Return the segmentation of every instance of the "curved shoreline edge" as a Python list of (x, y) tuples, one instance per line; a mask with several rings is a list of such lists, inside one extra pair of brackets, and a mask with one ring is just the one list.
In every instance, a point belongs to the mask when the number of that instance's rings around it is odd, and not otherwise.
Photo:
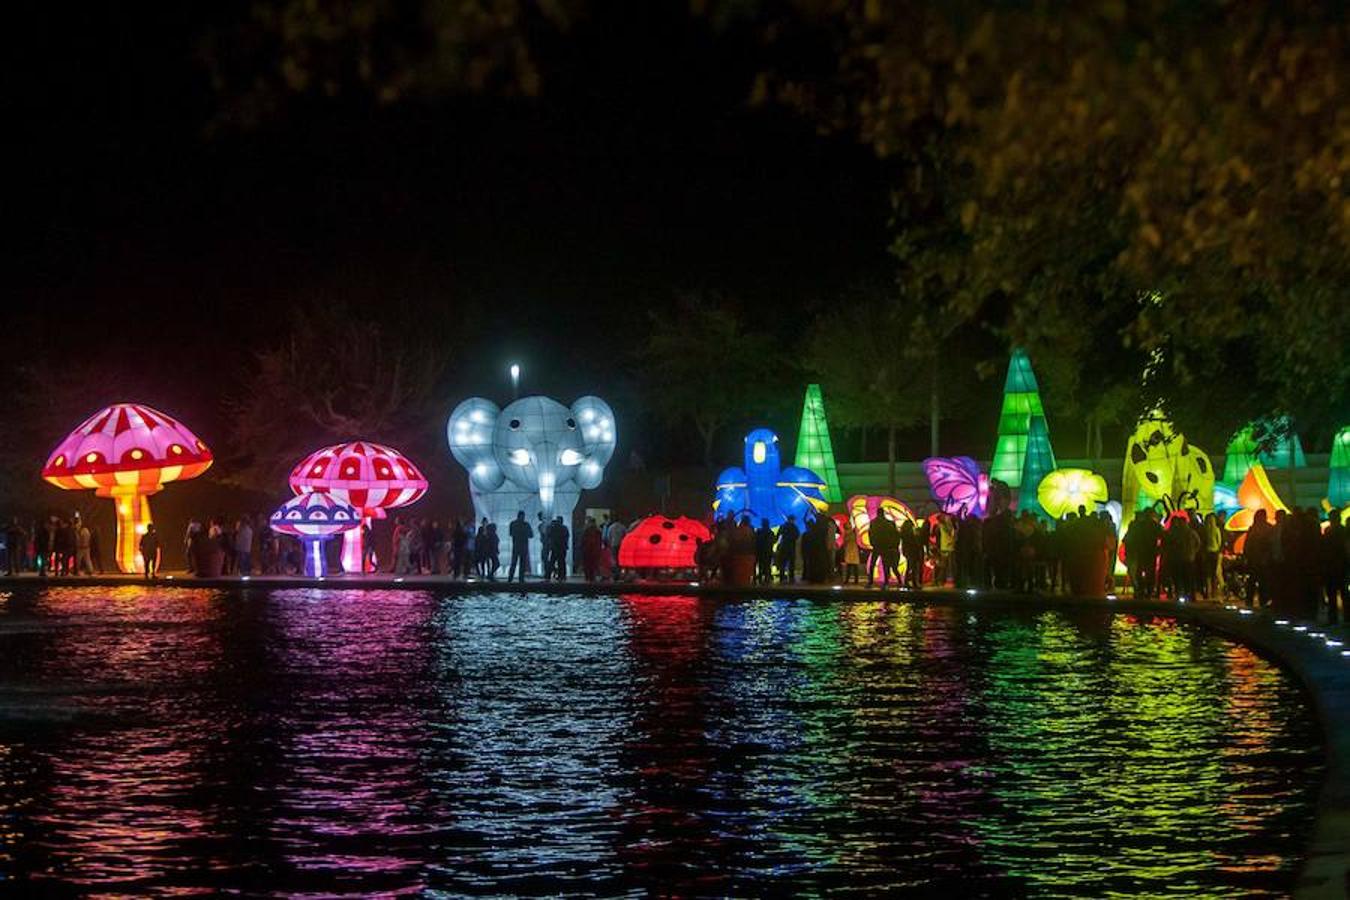
[(1343, 898), (1350, 895), (1350, 657), (1338, 646), (1327, 646), (1324, 640), (1344, 636), (1346, 653), (1350, 654), (1350, 629), (1321, 627), (1313, 623), (1285, 622), (1263, 611), (1253, 613), (1218, 604), (1017, 594), (989, 591), (925, 590), (921, 592), (803, 584), (735, 587), (693, 582), (531, 582), (509, 585), (503, 582), (456, 582), (442, 576), (333, 576), (321, 579), (290, 576), (199, 578), (171, 574), (152, 583), (135, 576), (95, 576), (52, 578), (0, 575), (0, 591), (21, 587), (131, 587), (148, 585), (186, 589), (289, 589), (302, 588), (435, 591), (446, 594), (531, 592), (590, 596), (629, 594), (745, 599), (791, 596), (824, 601), (875, 601), (881, 599), (987, 608), (1074, 609), (1169, 616), (1200, 625), (1255, 650), (1294, 674), (1309, 692), (1326, 741), (1327, 771), (1318, 798), (1312, 832), (1292, 893), (1296, 898)]

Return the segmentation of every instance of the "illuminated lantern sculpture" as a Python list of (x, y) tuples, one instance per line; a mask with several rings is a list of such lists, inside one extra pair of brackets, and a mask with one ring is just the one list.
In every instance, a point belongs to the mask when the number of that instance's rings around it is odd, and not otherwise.
[[(560, 516), (569, 527), (582, 490), (598, 487), (616, 446), (616, 420), (609, 405), (596, 396), (582, 396), (569, 407), (542, 395), (518, 399), (503, 409), (484, 397), (464, 400), (453, 411), (447, 423), (447, 437), (453, 457), (468, 470), (470, 490), (477, 517), (495, 523), (502, 540), (507, 540), (510, 522), (522, 511), (533, 529), (540, 514), (547, 520)], [(530, 543), (533, 570), (539, 573), (541, 542), (538, 535)]]
[[(870, 522), (879, 513), (896, 525), (897, 529), (907, 520), (917, 528), (922, 524), (904, 503), (892, 497), (869, 495), (856, 495), (849, 498), (846, 505), (847, 513), (854, 525), (856, 543), (861, 550), (870, 553), (872, 549), (870, 537)], [(875, 578), (881, 574), (881, 559), (873, 558), (870, 563)], [(906, 561), (902, 553), (899, 559), (898, 571), (902, 578), (906, 570)]]
[(344, 531), (359, 528), (362, 524), (362, 516), (356, 509), (338, 501), (330, 494), (311, 492), (297, 495), (277, 509), (270, 517), (271, 527), (276, 531), (296, 536), (302, 543), (304, 559), (304, 575), (320, 578), (326, 574), (324, 546), (331, 537)]
[(1043, 416), (1036, 416), (1031, 420), (1018, 500), (1018, 512), (1025, 511), (1044, 517), (1047, 515), (1038, 500), (1039, 487), (1044, 477), (1057, 466), (1049, 441), (1047, 426)]
[(767, 519), (771, 528), (778, 528), (791, 514), (799, 524), (814, 519), (815, 514), (827, 512), (826, 481), (813, 471), (795, 466), (781, 468), (777, 436), (772, 430), (761, 428), (749, 433), (745, 439), (744, 467), (730, 467), (718, 476), (713, 507), (716, 516), (750, 514), (755, 527), (759, 527), (761, 519)]
[(930, 487), (930, 494), (941, 510), (951, 515), (959, 515), (963, 508), (967, 513), (976, 517), (983, 516), (988, 505), (990, 481), (975, 460), (966, 456), (952, 457), (932, 457), (924, 460), (922, 465)]
[(416, 466), (395, 448), (367, 441), (354, 441), (329, 446), (313, 452), (294, 467), (289, 479), (291, 489), (298, 495), (317, 493), (330, 494), (334, 500), (353, 508), (360, 514), (360, 526), (345, 531), (341, 559), (345, 573), (361, 572), (365, 555), (364, 540), (365, 527), (372, 519), (385, 518), (388, 510), (413, 504), (425, 494), (428, 484)]
[(123, 403), (111, 405), (87, 419), (54, 449), (41, 472), (43, 479), (64, 489), (94, 489), (97, 495), (114, 499), (117, 528), (115, 557), (119, 570), (127, 574), (145, 570), (139, 558), (139, 539), (151, 522), (148, 498), (168, 483), (197, 477), (211, 465), (213, 458), (207, 446), (177, 420), (142, 404)]
[(673, 520), (663, 516), (651, 516), (641, 521), (625, 535), (618, 553), (618, 566), (630, 569), (696, 569), (695, 553), (699, 543), (711, 541), (712, 535), (708, 528), (700, 522), (685, 516)]
[(1155, 409), (1139, 422), (1127, 446), (1122, 483), (1122, 505), (1127, 523), (1136, 511), (1150, 507), (1162, 500), (1169, 509), (1192, 509), (1202, 514), (1213, 510), (1215, 476), (1212, 464), (1203, 450), (1189, 443), (1185, 437), (1160, 410)]
[(999, 420), (997, 440), (989, 475), (1002, 481), (1015, 490), (1021, 486), (1026, 454), (1031, 440), (1032, 423), (1036, 418), (1042, 421), (1043, 434), (1041, 451), (1053, 459), (1044, 412), (1037, 383), (1029, 358), (1023, 349), (1013, 349), (1005, 382), (1003, 401)]
[(1101, 475), (1086, 469), (1074, 468), (1054, 469), (1042, 479), (1037, 490), (1037, 496), (1040, 506), (1057, 521), (1070, 512), (1076, 512), (1081, 505), (1090, 511), (1096, 510), (1099, 503), (1105, 504), (1109, 499), (1108, 485)]
[(1329, 463), (1329, 482), (1327, 499), (1333, 507), (1344, 507), (1350, 503), (1350, 425), (1341, 429), (1334, 438)]
[(825, 413), (822, 392), (819, 384), (809, 384), (806, 390), (794, 464), (797, 468), (818, 473), (826, 482), (825, 499), (830, 503), (841, 503), (842, 497), (835, 457)]
[(1235, 549), (1240, 553), (1245, 543), (1245, 532), (1249, 530), (1254, 520), (1256, 511), (1262, 509), (1266, 511), (1268, 521), (1273, 524), (1276, 512), (1288, 510), (1271, 484), (1262, 464), (1258, 462), (1250, 466), (1237, 493), (1238, 502), (1241, 507), (1228, 518), (1225, 524), (1225, 529), (1232, 532), (1244, 534), (1235, 545)]
[(1230, 484), (1240, 484), (1253, 464), (1259, 463), (1266, 467), (1279, 468), (1306, 467), (1306, 460), (1300, 439), (1288, 416), (1265, 417), (1250, 422), (1233, 435), (1226, 449), (1223, 480)]

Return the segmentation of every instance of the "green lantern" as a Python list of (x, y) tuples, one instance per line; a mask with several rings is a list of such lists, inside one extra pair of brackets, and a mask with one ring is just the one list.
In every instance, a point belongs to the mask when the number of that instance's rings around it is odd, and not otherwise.
[[(1045, 422), (1044, 413), (1037, 383), (1029, 358), (1023, 349), (1017, 348), (1012, 353), (1005, 383), (1003, 403), (999, 421), (997, 441), (990, 470), (990, 478), (1000, 480), (1015, 489), (1021, 487), (1033, 417)], [(1053, 460), (1047, 427), (1044, 434), (1045, 450)], [(1045, 471), (1055, 468), (1053, 463)]]
[(806, 390), (794, 464), (798, 467), (806, 468), (820, 475), (826, 482), (825, 498), (830, 503), (842, 503), (842, 497), (835, 457), (824, 408), (822, 392), (819, 384), (809, 384)]
[(1341, 508), (1350, 503), (1350, 426), (1345, 426), (1337, 433), (1333, 441), (1329, 464), (1330, 470), (1328, 493), (1328, 501), (1335, 507)]
[(1020, 484), (1018, 511), (1026, 510), (1044, 518), (1051, 518), (1041, 505), (1038, 498), (1038, 490), (1041, 482), (1046, 475), (1057, 468), (1052, 448), (1049, 441), (1048, 428), (1044, 416), (1036, 415), (1031, 418), (1027, 439), (1027, 444)]
[(1307, 466), (1301, 442), (1288, 416), (1253, 420), (1233, 435), (1226, 450), (1223, 482), (1233, 485), (1240, 484), (1253, 464), (1258, 463), (1269, 469)]

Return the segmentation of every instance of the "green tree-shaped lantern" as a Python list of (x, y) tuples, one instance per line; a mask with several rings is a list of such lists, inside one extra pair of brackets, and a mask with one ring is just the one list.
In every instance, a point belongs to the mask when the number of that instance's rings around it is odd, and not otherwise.
[[(1044, 412), (1037, 383), (1029, 358), (1023, 349), (1013, 349), (1005, 382), (1003, 402), (999, 420), (997, 441), (990, 472), (991, 479), (999, 479), (1015, 490), (1021, 487), (1033, 418), (1039, 418), (1045, 426)], [(1053, 461), (1053, 454), (1050, 450), (1048, 427), (1045, 427), (1043, 438), (1047, 455)], [(1056, 467), (1052, 461), (1047, 471)]]
[(824, 408), (820, 384), (808, 384), (805, 396), (794, 465), (809, 469), (822, 477), (826, 483), (826, 500), (831, 503), (842, 503), (842, 496), (833, 448)]

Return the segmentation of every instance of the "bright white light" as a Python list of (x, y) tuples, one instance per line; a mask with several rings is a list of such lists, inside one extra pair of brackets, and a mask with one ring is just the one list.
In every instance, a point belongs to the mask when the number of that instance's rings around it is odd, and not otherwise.
[(240, 577), (242, 581), (249, 581), (252, 577), (248, 575), (244, 575)]
[(401, 576), (394, 579), (396, 583), (400, 583), (404, 582), (405, 578)]
[(580, 464), (584, 459), (583, 455), (574, 449), (569, 448), (562, 451), (560, 455), (560, 462), (566, 466), (572, 466)]
[(831, 590), (837, 591), (841, 591), (843, 590), (843, 586), (841, 585), (833, 585)]
[(1183, 597), (1180, 597), (1177, 602), (1180, 604), (1184, 604), (1188, 603), (1187, 598)]
[(1254, 610), (1249, 609), (1241, 609), (1237, 611), (1242, 615), (1252, 615)]
[(1308, 630), (1308, 626), (1304, 625), (1294, 626), (1294, 630), (1297, 632), (1305, 632)]
[(1325, 634), (1321, 632), (1309, 632), (1307, 636), (1311, 638), (1319, 639), (1325, 637)]
[(1110, 600), (1114, 600), (1118, 599), (1117, 595), (1115, 594), (1107, 594), (1106, 599)]
[(508, 455), (510, 462), (519, 466), (527, 466), (530, 462), (530, 455), (528, 451), (522, 448), (517, 448)]
[(510, 367), (510, 375), (513, 381), (514, 382), (519, 380), (521, 370), (519, 364), (512, 364)]
[(1279, 626), (1286, 626), (1290, 624), (1288, 619), (1278, 619), (1273, 623)]
[(966, 592), (969, 595), (974, 596), (978, 593), (976, 589), (967, 589)]
[(692, 581), (688, 583), (688, 586), (695, 587), (699, 586), (700, 583), (697, 581)]
[(1335, 648), (1340, 647), (1344, 644), (1342, 641), (1330, 639), (1325, 640), (1325, 645), (1330, 648)]

